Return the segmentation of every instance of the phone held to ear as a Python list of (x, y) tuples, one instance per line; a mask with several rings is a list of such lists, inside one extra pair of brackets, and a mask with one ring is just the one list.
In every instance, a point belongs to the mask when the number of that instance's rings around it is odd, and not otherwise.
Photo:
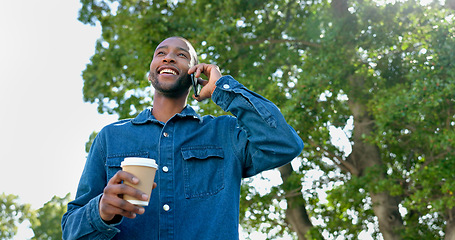
[(197, 83), (197, 79), (194, 75), (194, 73), (192, 74), (190, 74), (190, 76), (192, 83), (195, 97), (198, 97), (199, 96)]

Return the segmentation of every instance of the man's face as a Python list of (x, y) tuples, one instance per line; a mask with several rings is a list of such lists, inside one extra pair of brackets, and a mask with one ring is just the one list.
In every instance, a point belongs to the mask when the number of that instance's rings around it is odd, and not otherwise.
[(149, 79), (157, 92), (170, 97), (177, 97), (184, 93), (188, 93), (191, 83), (187, 71), (195, 64), (194, 60), (196, 56), (194, 49), (186, 42), (178, 38), (168, 38), (159, 44), (154, 53), (153, 59), (150, 65), (150, 70)]

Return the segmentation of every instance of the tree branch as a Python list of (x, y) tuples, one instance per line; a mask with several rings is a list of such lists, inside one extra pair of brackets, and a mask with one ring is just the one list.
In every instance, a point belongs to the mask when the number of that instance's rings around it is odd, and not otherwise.
[(272, 44), (289, 43), (301, 44), (301, 45), (318, 48), (322, 47), (318, 44), (302, 40), (283, 39), (260, 39), (258, 40), (249, 42), (245, 42), (237, 45), (243, 46), (256, 45), (263, 43), (268, 42)]
[[(359, 172), (355, 166), (347, 161), (344, 160), (340, 157), (330, 152), (326, 151), (322, 151), (322, 154), (326, 157), (330, 159), (336, 165), (341, 169), (354, 175), (357, 176), (359, 175)], [(309, 139), (307, 141), (312, 147), (323, 149), (321, 146), (317, 144), (313, 141)]]
[(427, 161), (425, 161), (421, 168), (421, 170), (423, 169), (430, 164), (436, 160), (439, 159), (443, 158), (448, 154), (454, 151), (453, 150), (453, 149), (447, 146), (446, 151), (442, 152), (435, 156), (432, 154), (429, 156)]
[[(299, 239), (307, 239), (305, 236), (310, 230), (313, 226), (309, 218), (309, 216), (306, 210), (305, 202), (301, 195), (301, 191), (297, 190), (300, 194), (296, 194), (296, 189), (294, 189), (289, 194), (285, 191), (286, 200), (288, 205), (286, 212), (286, 221), (288, 221), (292, 227), (292, 228), (297, 234)], [(292, 166), (288, 162), (288, 164), (282, 166), (278, 168), (280, 172), (282, 180), (284, 185), (289, 177), (290, 177), (293, 172)]]

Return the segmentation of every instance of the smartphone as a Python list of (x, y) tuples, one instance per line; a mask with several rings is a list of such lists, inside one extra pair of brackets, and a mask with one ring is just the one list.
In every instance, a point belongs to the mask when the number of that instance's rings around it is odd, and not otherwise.
[(197, 83), (197, 79), (194, 75), (194, 73), (189, 75), (191, 76), (190, 77), (192, 82), (194, 93), (194, 94), (197, 98), (199, 96)]

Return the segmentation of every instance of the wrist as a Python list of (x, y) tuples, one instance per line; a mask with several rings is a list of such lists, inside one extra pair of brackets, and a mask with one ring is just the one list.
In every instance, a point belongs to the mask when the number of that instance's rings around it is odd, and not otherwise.
[(211, 91), (211, 96), (212, 96), (216, 88), (216, 85), (214, 85)]

